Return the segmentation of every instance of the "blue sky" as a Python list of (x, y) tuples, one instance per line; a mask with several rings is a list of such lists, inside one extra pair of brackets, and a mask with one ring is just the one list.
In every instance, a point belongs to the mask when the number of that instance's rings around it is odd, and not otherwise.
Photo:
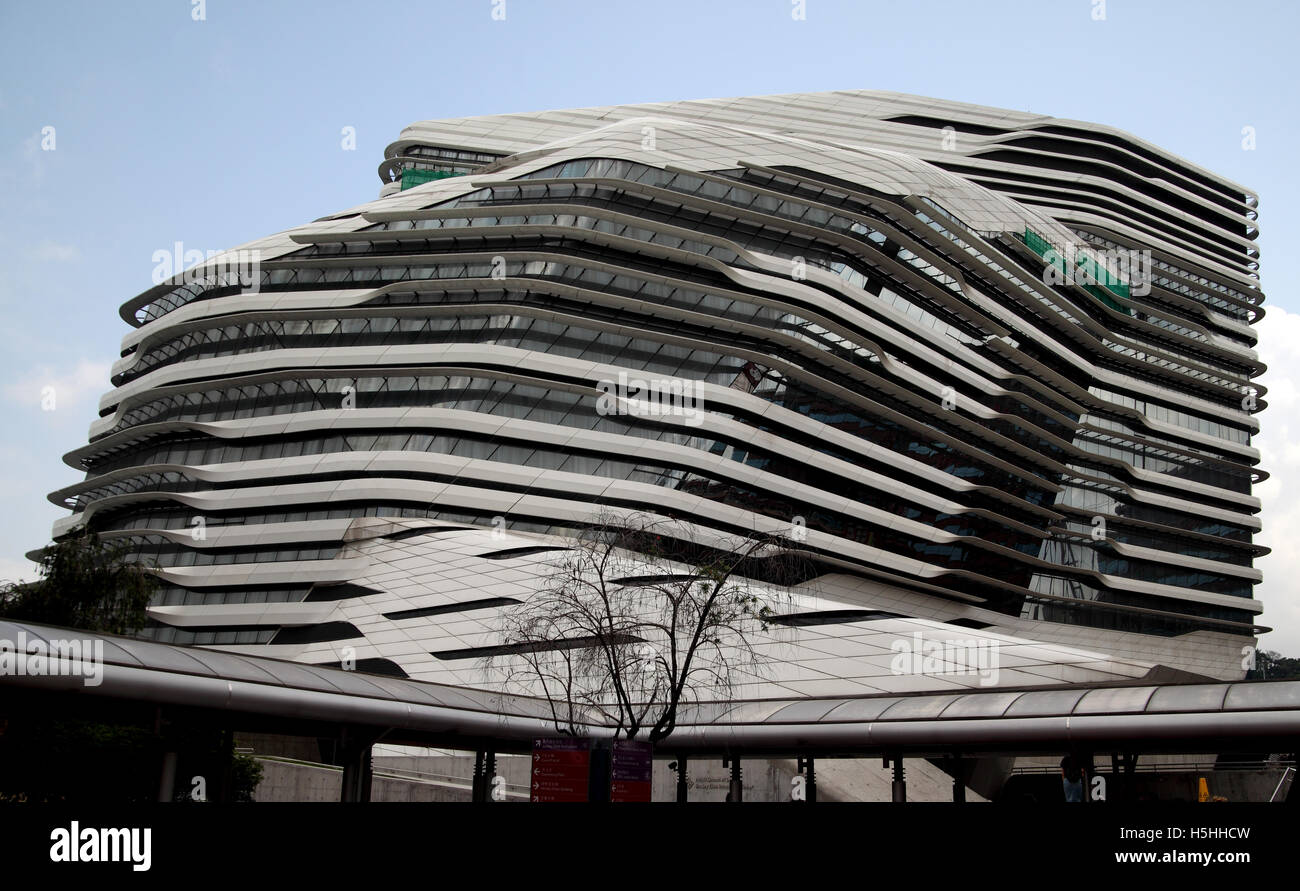
[[(1297, 48), (1300, 3), (1106, 0), (1104, 20), (1094, 18), (1098, 0), (805, 1), (805, 20), (794, 18), (792, 0), (654, 1), (505, 0), (505, 20), (492, 18), (500, 0), (450, 0), (421, 4), (206, 0), (203, 20), (194, 20), (195, 1), (5, 3), (0, 3), (0, 401), (0, 579), (31, 574), (21, 554), (48, 541), (50, 524), (64, 512), (46, 501), (47, 493), (80, 478), (60, 457), (83, 442), (127, 326), (116, 315), (119, 304), (150, 286), (157, 250), (226, 248), (375, 198), (383, 148), (412, 120), (604, 104), (834, 89), (885, 89), (1105, 123), (1133, 132), (1260, 193), (1262, 277), (1272, 311), (1260, 327), (1272, 394), (1257, 443), (1275, 477), (1256, 491), (1265, 500), (1265, 541), (1277, 551), (1263, 561), (1268, 647), (1300, 656), (1300, 613), (1290, 580), (1300, 577), (1289, 543), (1300, 533), (1300, 512), (1283, 493), (1300, 481), (1300, 448), (1289, 447), (1291, 416), (1300, 435), (1300, 308), (1297, 266), (1281, 259), (1297, 240)], [(56, 410), (42, 411), (41, 391), (55, 386)], [(356, 150), (341, 148), (343, 127), (355, 127)], [(1244, 150), (1242, 128), (1254, 127), (1257, 147)], [(53, 151), (41, 149), (44, 127), (55, 127)]]

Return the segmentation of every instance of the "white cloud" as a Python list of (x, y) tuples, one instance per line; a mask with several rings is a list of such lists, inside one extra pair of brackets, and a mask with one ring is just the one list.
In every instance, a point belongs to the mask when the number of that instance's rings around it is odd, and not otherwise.
[(1259, 336), (1258, 353), (1269, 369), (1260, 380), (1269, 390), (1264, 398), (1268, 405), (1259, 416), (1262, 431), (1252, 442), (1261, 452), (1260, 467), (1272, 476), (1254, 488), (1254, 494), (1261, 499), (1263, 530), (1255, 541), (1273, 549), (1271, 554), (1255, 562), (1265, 579), (1254, 591), (1266, 609), (1260, 621), (1276, 630), (1260, 639), (1262, 648), (1300, 657), (1300, 600), (1295, 596), (1300, 582), (1300, 504), (1300, 445), (1290, 430), (1300, 437), (1300, 315), (1272, 305), (1256, 326)]
[(33, 260), (49, 262), (76, 262), (81, 259), (80, 250), (74, 245), (62, 244), (46, 240), (39, 243), (32, 252)]
[(37, 368), (19, 380), (4, 387), (4, 393), (8, 401), (22, 405), (39, 408), (48, 392), (53, 392), (55, 410), (79, 404), (91, 398), (96, 398), (111, 389), (110, 380), (111, 362), (93, 362), (84, 358), (71, 368), (57, 369), (47, 366)]
[(18, 582), (33, 581), (39, 578), (38, 568), (36, 564), (24, 559), (18, 559), (0, 558), (0, 582)]

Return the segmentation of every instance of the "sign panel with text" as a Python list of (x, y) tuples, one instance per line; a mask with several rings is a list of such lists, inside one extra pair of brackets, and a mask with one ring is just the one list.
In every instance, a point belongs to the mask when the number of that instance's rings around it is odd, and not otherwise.
[(590, 740), (567, 737), (534, 739), (532, 758), (531, 787), (530, 800), (534, 802), (584, 802), (588, 801), (590, 762)]
[(652, 757), (653, 749), (650, 743), (636, 741), (616, 740), (613, 744), (611, 764), (610, 802), (651, 802)]

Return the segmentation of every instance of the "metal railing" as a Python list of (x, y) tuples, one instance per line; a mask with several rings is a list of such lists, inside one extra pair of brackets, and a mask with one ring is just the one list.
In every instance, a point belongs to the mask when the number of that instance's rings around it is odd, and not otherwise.
[[(1296, 769), (1296, 762), (1289, 760), (1253, 760), (1231, 762), (1209, 761), (1179, 761), (1137, 764), (1134, 769), (1136, 773), (1152, 774), (1161, 773), (1209, 773), (1231, 771), (1255, 771), (1282, 770), (1284, 782), (1288, 773), (1293, 775)], [(1011, 775), (1029, 775), (1058, 774), (1061, 768), (1055, 765), (1017, 767), (1012, 769)], [(1094, 763), (1094, 773), (1108, 775), (1112, 773), (1111, 764), (1099, 757)]]

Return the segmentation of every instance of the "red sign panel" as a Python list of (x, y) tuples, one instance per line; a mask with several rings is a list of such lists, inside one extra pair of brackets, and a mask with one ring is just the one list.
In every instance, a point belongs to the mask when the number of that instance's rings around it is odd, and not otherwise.
[(589, 740), (563, 738), (535, 739), (532, 756), (531, 802), (587, 802), (589, 790), (590, 755)]

